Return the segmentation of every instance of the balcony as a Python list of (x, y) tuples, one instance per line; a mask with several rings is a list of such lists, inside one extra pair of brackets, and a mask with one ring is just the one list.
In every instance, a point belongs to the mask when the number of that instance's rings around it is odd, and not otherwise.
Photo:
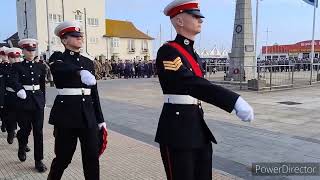
[(128, 53), (132, 54), (136, 52), (135, 48), (130, 48), (132, 49), (128, 49)]
[(145, 54), (149, 53), (149, 49), (141, 49), (141, 53), (144, 54)]

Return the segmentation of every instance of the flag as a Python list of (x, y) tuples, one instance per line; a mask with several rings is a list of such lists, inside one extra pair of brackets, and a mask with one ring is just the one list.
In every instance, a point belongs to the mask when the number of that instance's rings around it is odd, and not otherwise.
[(318, 0), (302, 0), (305, 2), (313, 6), (315, 6), (315, 3), (317, 8), (318, 6)]

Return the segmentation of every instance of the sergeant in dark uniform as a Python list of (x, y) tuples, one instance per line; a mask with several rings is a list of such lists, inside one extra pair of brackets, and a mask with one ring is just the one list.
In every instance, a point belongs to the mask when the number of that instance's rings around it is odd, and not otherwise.
[(44, 118), (45, 96), (45, 81), (46, 73), (45, 66), (40, 63), (35, 61), (35, 54), (37, 46), (37, 40), (33, 39), (21, 39), (18, 44), (23, 50), (24, 57), (24, 61), (12, 65), (13, 71), (13, 79), (15, 80), (15, 84), (13, 88), (17, 92), (17, 108), (19, 109), (18, 118), (17, 118), (20, 129), (17, 134), (18, 143), (19, 143), (18, 157), (21, 162), (26, 161), (26, 147), (28, 143), (28, 139), (32, 129), (33, 130), (34, 144), (34, 151), (35, 167), (38, 172), (44, 172), (47, 170), (46, 166), (42, 163), (43, 157), (43, 124)]
[(184, 0), (176, 0), (166, 7), (164, 13), (171, 18), (172, 23), (178, 34), (175, 40), (164, 44), (159, 50), (157, 56), (156, 64), (159, 75), (159, 79), (165, 98), (163, 109), (160, 117), (157, 131), (155, 141), (160, 144), (160, 151), (168, 180), (212, 180), (212, 147), (211, 143), (217, 143), (213, 135), (204, 120), (201, 101), (204, 101), (231, 113), (234, 109), (237, 115), (244, 121), (249, 121), (253, 119), (253, 110), (248, 103), (243, 100), (238, 94), (216, 85), (212, 84), (207, 80), (203, 78), (203, 70), (200, 65), (200, 58), (195, 52), (193, 47), (196, 34), (200, 33), (202, 20), (203, 16), (200, 12), (198, 1)]
[(14, 78), (15, 77), (11, 74), (14, 72), (13, 67), (12, 69), (13, 65), (20, 61), (20, 57), (22, 53), (20, 48), (7, 48), (6, 53), (8, 58), (7, 59), (3, 59), (3, 69), (5, 80), (5, 87), (6, 85), (4, 112), (3, 118), (6, 126), (7, 136), (7, 142), (12, 145), (15, 134), (15, 130), (17, 129), (17, 117), (19, 109), (17, 106), (17, 91), (14, 90), (15, 85), (13, 80)]
[(52, 162), (50, 172), (48, 176), (49, 180), (60, 180), (64, 171), (70, 164), (77, 145), (77, 140), (80, 139), (82, 159), (84, 174), (86, 180), (100, 180), (99, 169), (99, 161), (98, 132), (98, 128), (106, 127), (101, 108), (99, 98), (96, 81), (94, 74), (94, 68), (93, 59), (87, 55), (79, 54), (83, 44), (83, 36), (80, 30), (80, 24), (76, 22), (71, 22), (67, 21), (60, 24), (55, 30), (55, 34), (60, 37), (66, 49), (63, 53), (59, 52), (55, 52), (50, 58), (50, 66), (55, 84), (58, 91), (58, 96), (56, 97), (50, 114), (49, 123), (55, 126), (55, 152), (56, 156)]

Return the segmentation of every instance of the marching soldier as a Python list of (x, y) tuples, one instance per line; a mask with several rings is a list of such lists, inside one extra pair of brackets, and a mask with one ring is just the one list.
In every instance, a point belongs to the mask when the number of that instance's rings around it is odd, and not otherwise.
[(165, 44), (158, 51), (156, 63), (159, 79), (165, 98), (163, 109), (160, 117), (157, 131), (155, 141), (160, 144), (160, 151), (168, 180), (212, 180), (212, 142), (217, 143), (213, 135), (204, 120), (203, 111), (201, 104), (202, 101), (212, 104), (230, 113), (234, 110), (239, 118), (244, 121), (248, 121), (253, 120), (253, 108), (237, 94), (231, 91), (216, 85), (212, 84), (207, 80), (203, 78), (203, 73), (200, 65), (200, 59), (193, 47), (196, 34), (200, 33), (203, 15), (200, 12), (198, 1), (194, 0), (175, 0), (166, 7), (164, 11), (165, 15), (170, 17), (171, 21), (177, 32), (176, 39)]
[(5, 90), (5, 81), (4, 70), (3, 58), (4, 60), (6, 55), (5, 53), (6, 47), (1, 47), (0, 50), (0, 118), (2, 122), (1, 128), (2, 132), (5, 132), (6, 130), (5, 124), (3, 119), (4, 107)]
[(99, 128), (106, 128), (106, 124), (103, 117), (98, 93), (96, 80), (94, 76), (94, 69), (93, 58), (84, 56), (80, 53), (83, 43), (83, 35), (80, 29), (80, 24), (76, 22), (65, 21), (56, 27), (55, 32), (65, 47), (65, 52), (55, 52), (50, 58), (50, 66), (58, 93), (50, 114), (49, 123), (55, 126), (55, 151), (56, 157), (53, 159), (48, 177), (49, 180), (60, 180), (64, 171), (70, 164), (77, 145), (78, 138), (81, 144), (82, 158), (85, 180), (99, 180), (99, 159), (98, 134)]
[(3, 56), (3, 65), (2, 63), (4, 78), (5, 76), (5, 87), (6, 87), (4, 103), (4, 113), (3, 117), (6, 128), (7, 134), (7, 142), (12, 145), (15, 135), (15, 131), (17, 128), (17, 113), (19, 109), (17, 106), (17, 97), (22, 92), (16, 93), (19, 91), (14, 90), (14, 83), (12, 74), (13, 70), (12, 66), (17, 63), (20, 59), (21, 53), (21, 49), (17, 48), (7, 48), (4, 53), (8, 56)]
[(38, 172), (44, 172), (47, 170), (46, 166), (42, 163), (43, 157), (43, 124), (44, 118), (45, 96), (45, 79), (46, 75), (45, 66), (40, 63), (35, 61), (35, 54), (37, 46), (37, 40), (33, 39), (23, 39), (19, 41), (18, 45), (22, 48), (24, 57), (24, 61), (17, 63), (12, 66), (13, 70), (13, 77), (15, 81), (15, 86), (13, 89), (16, 91), (19, 98), (17, 100), (17, 105), (19, 109), (18, 118), (18, 124), (20, 128), (17, 134), (18, 144), (19, 144), (18, 157), (21, 162), (24, 162), (26, 159), (26, 148), (28, 143), (28, 139), (32, 129), (33, 130), (34, 144), (34, 151), (35, 167)]

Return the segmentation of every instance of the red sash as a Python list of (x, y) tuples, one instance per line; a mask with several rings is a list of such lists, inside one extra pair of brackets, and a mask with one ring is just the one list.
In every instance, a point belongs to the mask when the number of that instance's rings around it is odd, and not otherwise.
[(168, 42), (167, 44), (174, 48), (181, 54), (185, 57), (191, 66), (193, 71), (196, 75), (196, 76), (201, 77), (203, 77), (203, 74), (201, 69), (199, 65), (192, 55), (179, 44), (175, 42)]

